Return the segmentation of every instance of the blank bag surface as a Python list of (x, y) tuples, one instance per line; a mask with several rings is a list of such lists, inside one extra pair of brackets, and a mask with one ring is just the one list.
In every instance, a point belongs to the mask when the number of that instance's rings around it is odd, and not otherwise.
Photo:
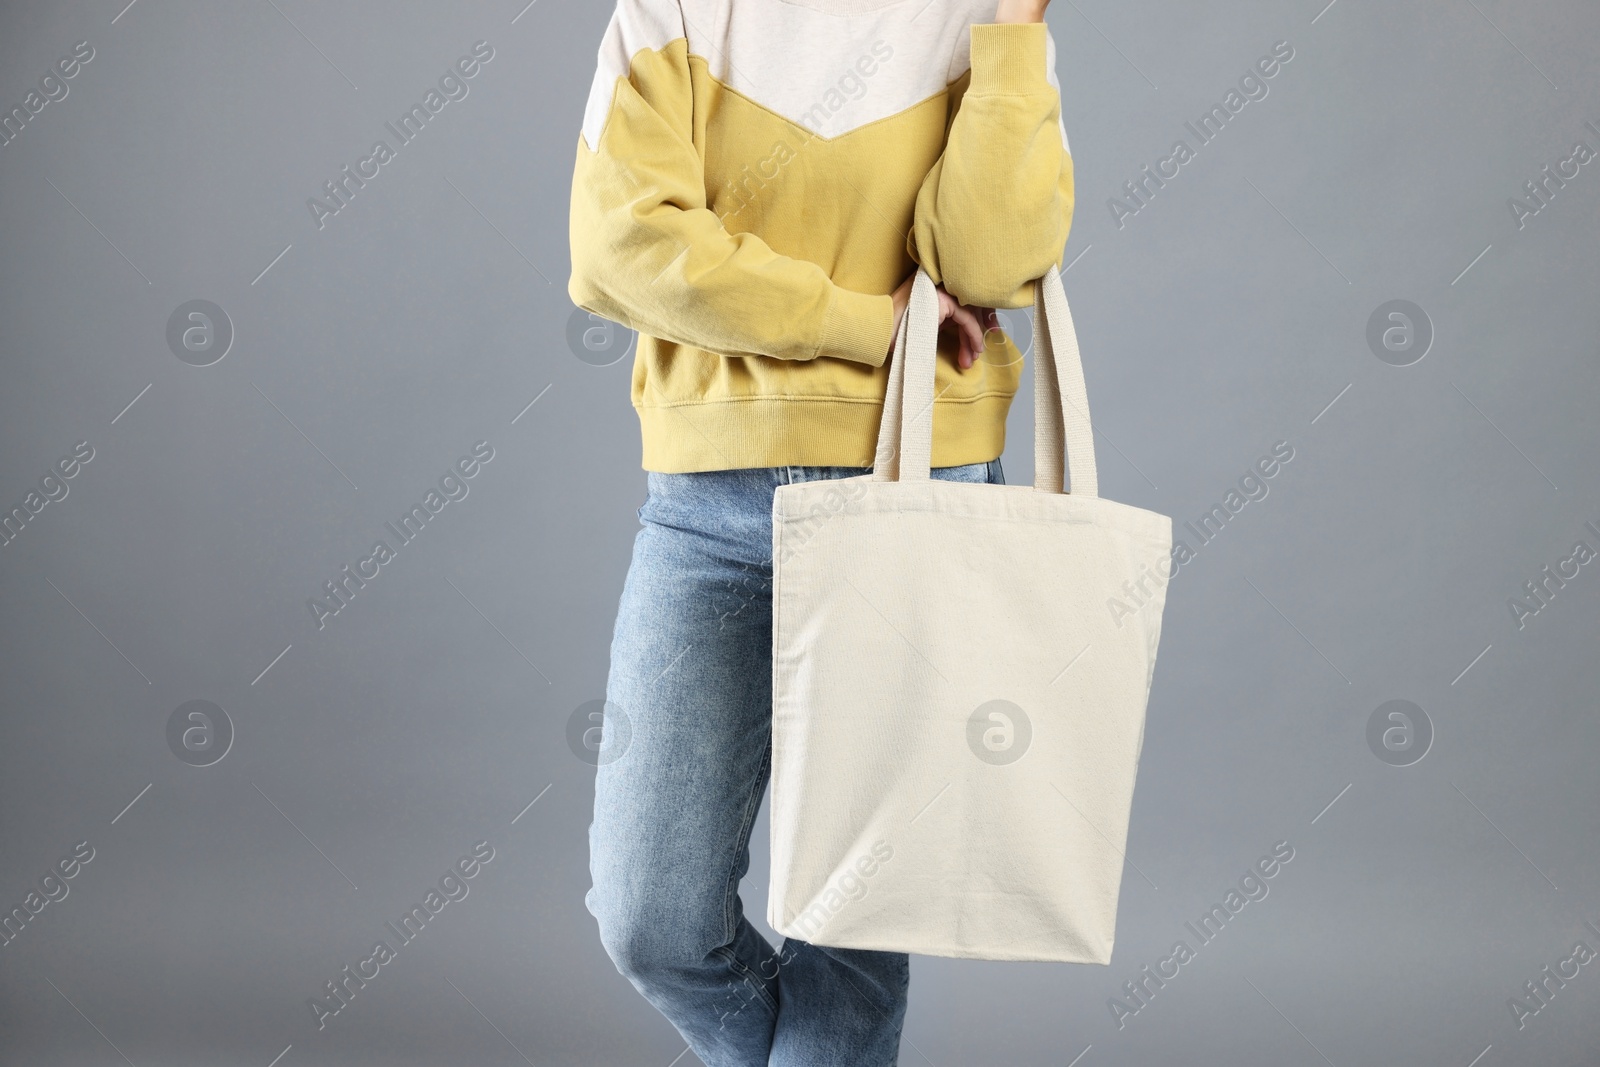
[(1098, 497), (1092, 433), (1076, 339), (1058, 271), (1054, 268), (1035, 285), (1035, 482), (1031, 486), (942, 481), (930, 477), (937, 298), (932, 280), (919, 269), (892, 361), (874, 469), (864, 476), (780, 485), (773, 501), (773, 750), (769, 922), (778, 932), (820, 945), (987, 959), (1109, 963), (1130, 809), (1161, 628), (1172, 541), (1170, 517)]

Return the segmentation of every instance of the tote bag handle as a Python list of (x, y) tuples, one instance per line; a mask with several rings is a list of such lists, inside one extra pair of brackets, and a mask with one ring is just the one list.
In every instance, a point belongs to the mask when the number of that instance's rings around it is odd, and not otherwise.
[[(1070, 474), (1070, 492), (1076, 496), (1098, 497), (1098, 488), (1091, 422), (1076, 334), (1057, 268), (1053, 265), (1035, 284), (1034, 377), (1035, 391), (1035, 491), (1065, 494), (1064, 467)], [(937, 294), (930, 276), (919, 266), (893, 355), (871, 479), (879, 481), (923, 481), (931, 479), (932, 414), (937, 338)]]

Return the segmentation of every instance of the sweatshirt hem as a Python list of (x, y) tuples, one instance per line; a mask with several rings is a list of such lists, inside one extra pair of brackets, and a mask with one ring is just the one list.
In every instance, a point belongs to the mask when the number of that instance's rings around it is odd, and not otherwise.
[[(840, 466), (870, 468), (873, 464), (883, 404), (879, 399), (781, 396), (659, 406), (634, 404), (641, 426), (643, 470), (674, 473), (784, 466)], [(931, 467), (987, 462), (999, 457), (1004, 450), (1006, 417), (1014, 394), (997, 392), (964, 399), (935, 400)]]

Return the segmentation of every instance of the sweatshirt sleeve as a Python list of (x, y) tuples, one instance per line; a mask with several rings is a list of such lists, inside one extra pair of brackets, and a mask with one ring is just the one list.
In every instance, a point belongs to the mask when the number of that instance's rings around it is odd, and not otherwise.
[(1054, 72), (1054, 43), (1044, 23), (997, 24), (979, 23), (970, 26), (970, 79), (951, 120), (944, 150), (925, 178), (918, 194), (907, 252), (962, 303), (999, 308), (1021, 308), (1033, 302), (1033, 280), (1060, 266), (1074, 207), (1073, 165), (1060, 115), (1060, 95)]
[(878, 367), (886, 362), (894, 323), (891, 297), (838, 287), (819, 264), (779, 254), (753, 233), (730, 234), (708, 205), (702, 163), (692, 139), (693, 97), (686, 36), (677, 0), (619, 0), (605, 35), (577, 149), (571, 193), (569, 295), (577, 306), (650, 336), (728, 356), (762, 355), (790, 360), (836, 357)]

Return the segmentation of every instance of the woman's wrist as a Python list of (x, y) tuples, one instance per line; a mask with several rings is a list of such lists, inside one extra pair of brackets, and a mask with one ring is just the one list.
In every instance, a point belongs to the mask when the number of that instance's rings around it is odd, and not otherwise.
[(1044, 13), (1049, 0), (998, 0), (998, 6), (994, 20), (996, 24), (1013, 23), (1035, 23), (1044, 21)]

